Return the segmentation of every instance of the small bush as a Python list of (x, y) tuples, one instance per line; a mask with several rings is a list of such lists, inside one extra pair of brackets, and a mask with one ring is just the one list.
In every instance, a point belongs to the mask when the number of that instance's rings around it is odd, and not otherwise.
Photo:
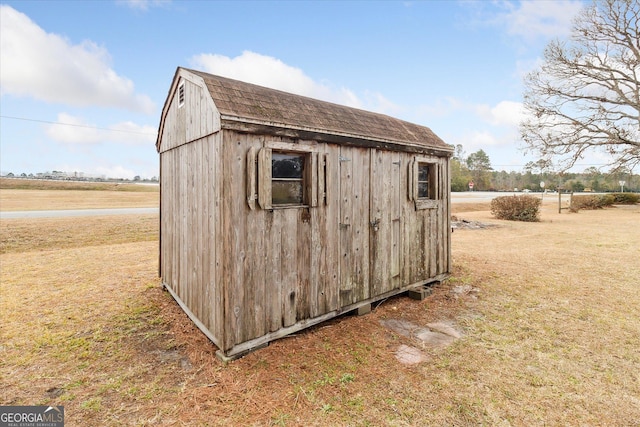
[(496, 218), (501, 219), (518, 221), (533, 222), (539, 221), (539, 208), (541, 204), (541, 199), (533, 196), (526, 195), (514, 196), (505, 196), (494, 198), (491, 202), (491, 212)]
[(631, 193), (613, 193), (615, 200), (614, 204), (635, 204), (639, 202), (640, 200), (640, 196), (639, 194)]
[(601, 209), (605, 207), (613, 205), (615, 202), (615, 198), (613, 194), (606, 194), (602, 195), (573, 195), (571, 201), (570, 209), (572, 212), (576, 212), (580, 210), (590, 210)]

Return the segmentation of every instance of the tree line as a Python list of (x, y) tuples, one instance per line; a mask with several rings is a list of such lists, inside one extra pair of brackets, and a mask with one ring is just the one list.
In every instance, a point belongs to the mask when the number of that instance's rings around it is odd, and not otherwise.
[(492, 168), (489, 156), (482, 149), (465, 156), (462, 146), (457, 145), (451, 163), (451, 187), (453, 192), (470, 191), (469, 183), (473, 183), (473, 191), (521, 191), (526, 190), (539, 192), (544, 190), (581, 192), (585, 191), (602, 192), (640, 192), (640, 177), (623, 168), (618, 168), (604, 172), (595, 167), (589, 167), (580, 173), (566, 172), (555, 172), (547, 169), (544, 161), (532, 162), (527, 163), (522, 172), (510, 171), (497, 171)]

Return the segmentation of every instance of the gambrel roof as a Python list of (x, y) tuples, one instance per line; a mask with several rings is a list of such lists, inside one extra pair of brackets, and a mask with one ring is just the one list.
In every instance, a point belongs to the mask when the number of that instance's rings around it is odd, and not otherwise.
[(258, 133), (265, 133), (331, 142), (342, 143), (372, 141), (383, 147), (413, 146), (418, 149), (428, 148), (449, 156), (453, 149), (426, 127), (381, 114), (336, 104), (244, 82), (185, 68), (177, 68), (176, 77), (181, 69), (201, 77), (206, 85), (210, 95), (221, 116), (222, 128), (230, 128)]

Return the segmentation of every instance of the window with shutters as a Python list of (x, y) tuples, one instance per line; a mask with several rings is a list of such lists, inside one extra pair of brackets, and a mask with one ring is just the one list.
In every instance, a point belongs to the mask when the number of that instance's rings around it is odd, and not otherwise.
[(414, 200), (416, 210), (437, 208), (442, 191), (439, 187), (440, 183), (439, 169), (439, 165), (436, 160), (428, 158), (417, 157), (410, 163), (409, 172), (408, 193), (410, 200)]
[(293, 207), (315, 207), (321, 204), (326, 204), (326, 155), (312, 151), (302, 151), (273, 149), (268, 147), (264, 147), (260, 149), (250, 148), (247, 154), (247, 201), (251, 209), (258, 207), (265, 209), (269, 209)]

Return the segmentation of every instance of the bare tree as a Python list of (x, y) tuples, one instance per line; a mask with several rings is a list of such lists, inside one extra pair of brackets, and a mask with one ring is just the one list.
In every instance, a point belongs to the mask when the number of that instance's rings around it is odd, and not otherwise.
[(640, 17), (640, 3), (636, 0), (606, 0), (594, 2), (592, 6), (585, 9), (575, 19), (570, 39), (566, 41), (553, 40), (545, 49), (543, 63), (539, 69), (526, 76), (525, 83), (524, 103), (528, 118), (521, 123), (520, 130), (528, 149), (547, 161), (553, 159), (559, 171), (566, 171), (575, 165), (587, 152), (596, 151), (607, 153), (612, 159), (608, 166), (614, 169), (626, 168), (631, 171), (640, 164), (640, 36), (638, 24)]

